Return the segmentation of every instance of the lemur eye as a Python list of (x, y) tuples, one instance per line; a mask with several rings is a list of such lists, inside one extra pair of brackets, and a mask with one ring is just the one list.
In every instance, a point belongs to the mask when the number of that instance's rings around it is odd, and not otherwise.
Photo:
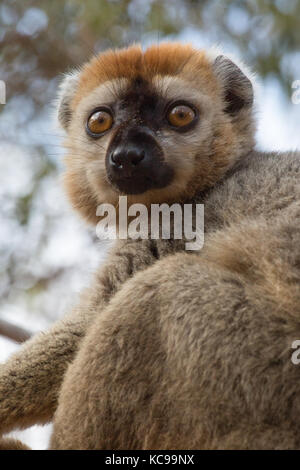
[(175, 105), (172, 109), (168, 111), (167, 117), (168, 121), (172, 126), (180, 128), (180, 127), (184, 127), (188, 125), (195, 119), (196, 115), (194, 110), (190, 107), (186, 105), (181, 104), (179, 105)]
[(106, 110), (102, 109), (104, 110), (98, 110), (92, 113), (89, 117), (87, 121), (87, 130), (88, 134), (94, 137), (97, 137), (111, 128), (113, 123), (113, 119), (112, 114), (108, 111), (110, 110)]

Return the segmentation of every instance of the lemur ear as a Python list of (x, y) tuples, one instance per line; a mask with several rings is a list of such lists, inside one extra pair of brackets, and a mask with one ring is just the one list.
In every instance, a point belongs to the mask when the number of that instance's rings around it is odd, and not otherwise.
[(253, 101), (253, 89), (251, 81), (247, 77), (238, 66), (225, 56), (219, 55), (215, 60), (213, 66), (216, 74), (223, 86), (224, 94), (225, 107), (224, 111), (233, 116), (237, 115), (242, 108), (251, 108)]
[(78, 71), (73, 71), (65, 76), (61, 83), (59, 88), (57, 110), (58, 118), (59, 122), (66, 131), (71, 120), (72, 114), (70, 104), (72, 99), (74, 95), (78, 84), (80, 72)]

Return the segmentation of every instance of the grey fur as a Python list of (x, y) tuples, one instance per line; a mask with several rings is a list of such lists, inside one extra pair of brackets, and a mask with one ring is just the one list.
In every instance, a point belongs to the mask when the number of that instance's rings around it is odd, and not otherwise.
[(72, 118), (71, 102), (76, 90), (78, 83), (80, 72), (78, 71), (74, 71), (65, 75), (60, 85), (58, 97), (57, 108), (58, 119), (62, 127), (63, 127), (66, 131)]
[(215, 60), (213, 64), (216, 75), (221, 79), (224, 89), (224, 100), (226, 105), (225, 110), (232, 115), (236, 115), (242, 108), (246, 107), (251, 108), (253, 101), (253, 89), (251, 81), (246, 76), (237, 65), (233, 63), (230, 59), (220, 54)]

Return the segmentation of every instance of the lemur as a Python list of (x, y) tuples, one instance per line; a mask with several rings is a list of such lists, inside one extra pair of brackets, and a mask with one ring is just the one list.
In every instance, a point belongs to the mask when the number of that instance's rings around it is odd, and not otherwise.
[[(182, 239), (117, 240), (107, 259), (95, 274), (93, 285), (84, 291), (78, 306), (49, 330), (33, 337), (0, 368), (0, 430), (2, 434), (37, 423), (54, 422), (50, 449), (300, 449), (300, 397), (299, 390), (300, 368), (291, 361), (293, 340), (300, 339), (300, 154), (295, 152), (263, 153), (255, 150), (252, 78), (227, 56), (177, 43), (162, 43), (143, 50), (138, 44), (125, 49), (104, 52), (64, 79), (60, 92), (58, 115), (66, 134), (65, 188), (75, 209), (91, 224), (98, 223), (97, 208), (101, 203), (111, 203), (118, 209), (119, 195), (127, 195), (129, 205), (138, 202), (148, 207), (154, 203), (205, 204), (205, 240), (202, 250), (188, 252)], [(21, 448), (22, 444), (3, 438), (1, 448)]]

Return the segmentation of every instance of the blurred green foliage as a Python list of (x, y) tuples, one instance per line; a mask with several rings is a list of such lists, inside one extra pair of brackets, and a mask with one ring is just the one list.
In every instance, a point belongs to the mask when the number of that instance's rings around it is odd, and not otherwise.
[(108, 47), (117, 47), (146, 38), (159, 41), (166, 36), (174, 36), (186, 28), (192, 28), (202, 32), (210, 41), (227, 45), (239, 50), (241, 55), (264, 77), (273, 73), (286, 88), (293, 77), (293, 65), (287, 67), (282, 58), (287, 56), (299, 62), (300, 30), (300, 2), (296, 0), (252, 0), (248, 1), (232, 0), (219, 1), (213, 0), (122, 0), (88, 0), (84, 2), (77, 0), (28, 1), (2, 0), (0, 8), (0, 40), (1, 78), (9, 83), (8, 98), (17, 93), (25, 93), (38, 105), (43, 105), (48, 97), (46, 90), (48, 81), (67, 69), (83, 62), (92, 54)]

